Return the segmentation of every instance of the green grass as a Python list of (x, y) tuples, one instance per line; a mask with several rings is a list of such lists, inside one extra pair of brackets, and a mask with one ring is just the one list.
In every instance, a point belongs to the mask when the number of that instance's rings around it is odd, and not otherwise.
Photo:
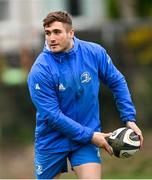
[[(105, 151), (102, 151), (103, 164), (102, 177), (104, 179), (152, 179), (152, 134), (150, 133), (146, 133), (144, 140), (144, 144), (140, 151), (135, 154), (134, 157), (127, 159), (120, 159), (113, 156), (114, 157), (110, 157)], [(73, 174), (63, 174), (62, 177), (64, 179), (74, 179), (77, 177)]]
[[(102, 178), (105, 179), (152, 179), (152, 133), (150, 132), (151, 133), (146, 132), (145, 135), (143, 148), (138, 152), (137, 152), (133, 158), (125, 159), (121, 159), (114, 157), (115, 156), (111, 157), (103, 150), (102, 152), (103, 166), (103, 173)], [(4, 147), (0, 149), (0, 178), (3, 179), (8, 179), (12, 178), (17, 179), (29, 179), (34, 178), (34, 166), (33, 161), (34, 155), (33, 148), (33, 144), (29, 145), (23, 146), (16, 145), (16, 148), (12, 146), (11, 147), (9, 146), (4, 148)], [(60, 177), (63, 179), (76, 179), (76, 176), (72, 172), (64, 174)]]

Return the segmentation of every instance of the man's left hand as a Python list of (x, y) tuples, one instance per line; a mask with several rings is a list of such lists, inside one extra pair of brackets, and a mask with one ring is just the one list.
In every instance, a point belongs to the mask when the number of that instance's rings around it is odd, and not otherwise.
[(141, 131), (138, 126), (137, 126), (135, 122), (131, 121), (127, 121), (126, 126), (131, 128), (139, 137), (140, 138), (141, 146), (142, 148), (143, 142), (143, 136)]

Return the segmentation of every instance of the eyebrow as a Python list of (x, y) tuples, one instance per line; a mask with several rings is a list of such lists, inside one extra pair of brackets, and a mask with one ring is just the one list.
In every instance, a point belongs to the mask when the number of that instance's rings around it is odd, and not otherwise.
[(54, 29), (51, 31), (46, 29), (43, 31), (47, 32), (51, 32), (58, 31), (63, 31), (60, 29)]
[(49, 30), (43, 30), (46, 32), (52, 32)]

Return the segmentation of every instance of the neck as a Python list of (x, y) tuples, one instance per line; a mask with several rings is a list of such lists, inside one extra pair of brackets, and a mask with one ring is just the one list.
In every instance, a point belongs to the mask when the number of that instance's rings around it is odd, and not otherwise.
[(73, 39), (71, 39), (69, 47), (66, 51), (67, 52), (71, 49), (73, 48), (74, 44), (74, 43)]

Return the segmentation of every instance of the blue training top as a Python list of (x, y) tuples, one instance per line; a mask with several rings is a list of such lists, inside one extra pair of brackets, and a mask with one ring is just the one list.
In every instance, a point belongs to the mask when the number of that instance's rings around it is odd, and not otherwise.
[(115, 99), (117, 107), (119, 111), (122, 122), (131, 121), (135, 121), (135, 109), (130, 96), (126, 81), (124, 77), (113, 64), (111, 59), (103, 47), (97, 44), (80, 40), (74, 37), (74, 47), (69, 52), (53, 53), (45, 46), (43, 52), (39, 55), (34, 63), (28, 76), (28, 84), (31, 97), (36, 109), (35, 149), (41, 151), (61, 152), (66, 151), (73, 150), (81, 145), (90, 143), (94, 132), (102, 131), (101, 130), (99, 115), (99, 107), (98, 96), (100, 80), (111, 89)]

